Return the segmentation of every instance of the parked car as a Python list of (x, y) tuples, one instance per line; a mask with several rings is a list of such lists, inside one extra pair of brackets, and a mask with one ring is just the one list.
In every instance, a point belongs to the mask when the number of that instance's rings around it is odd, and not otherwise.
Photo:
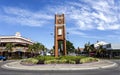
[(4, 60), (8, 59), (4, 56), (0, 56), (0, 60), (6, 61)]
[(80, 56), (81, 55), (84, 56), (88, 56), (88, 53), (86, 52), (81, 52)]

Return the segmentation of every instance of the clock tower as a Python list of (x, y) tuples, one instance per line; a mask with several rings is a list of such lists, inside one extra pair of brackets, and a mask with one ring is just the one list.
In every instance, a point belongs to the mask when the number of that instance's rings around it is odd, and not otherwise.
[[(62, 50), (62, 55), (66, 55), (66, 39), (65, 35), (66, 37), (65, 24), (65, 19), (64, 14), (60, 15), (56, 14), (55, 17), (55, 34), (54, 38), (55, 36), (54, 41), (55, 50), (54, 53), (55, 57), (58, 57), (60, 52), (59, 50)], [(60, 44), (59, 45), (59, 43), (60, 43)]]

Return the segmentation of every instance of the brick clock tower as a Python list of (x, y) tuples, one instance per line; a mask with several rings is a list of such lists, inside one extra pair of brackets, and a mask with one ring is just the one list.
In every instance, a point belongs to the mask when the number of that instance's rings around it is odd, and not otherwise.
[(59, 51), (60, 53), (59, 48), (59, 42), (61, 42), (60, 47), (62, 51), (62, 55), (66, 55), (66, 37), (65, 24), (65, 19), (64, 14), (60, 15), (56, 14), (55, 17), (55, 34), (54, 43), (55, 49), (54, 53), (55, 57), (58, 57), (59, 55)]

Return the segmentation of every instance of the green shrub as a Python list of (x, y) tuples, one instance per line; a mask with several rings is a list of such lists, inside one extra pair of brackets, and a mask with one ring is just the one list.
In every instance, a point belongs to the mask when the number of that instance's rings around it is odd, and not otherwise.
[(51, 64), (51, 60), (47, 60), (49, 61), (45, 61), (44, 64)]
[(66, 59), (67, 61), (70, 60), (75, 61), (76, 57), (74, 56), (62, 56), (58, 58), (61, 59)]
[(38, 56), (33, 58), (37, 59), (41, 61), (48, 60), (56, 59), (54, 58), (56, 57), (51, 56)]
[(80, 63), (85, 63), (97, 61), (99, 60), (97, 58), (87, 57), (86, 58), (82, 58), (80, 61)]
[(45, 58), (42, 56), (36, 56), (38, 57), (33, 57), (38, 60), (38, 63), (36, 64), (44, 64)]
[(55, 57), (51, 56), (44, 56), (44, 59), (46, 60), (50, 60), (57, 59)]
[(70, 64), (76, 64), (76, 61), (68, 60), (67, 63)]
[(45, 60), (43, 56), (38, 56), (33, 58), (35, 58), (35, 59), (43, 61)]
[(24, 64), (37, 64), (38, 62), (38, 60), (34, 58), (30, 58), (26, 59), (23, 59), (21, 62)]
[(60, 59), (59, 61), (58, 59), (58, 64), (64, 64), (68, 61), (65, 59)]
[(90, 57), (80, 56), (61, 56), (57, 58), (56, 58), (53, 56), (36, 56), (38, 57), (30, 58), (22, 60), (24, 62), (34, 64), (67, 64), (65, 63), (70, 64), (76, 64), (85, 63), (89, 62), (98, 61), (98, 59)]
[(68, 61), (65, 59), (60, 59), (62, 60), (54, 59), (52, 60), (47, 60), (43, 63), (48, 64), (64, 64)]
[[(85, 56), (62, 56), (58, 58), (61, 59), (66, 59), (67, 61), (67, 63), (71, 64), (73, 63), (70, 63), (71, 61), (74, 62), (73, 61), (77, 64), (81, 63), (80, 62), (79, 63), (80, 59), (85, 58)], [(70, 61), (70, 62), (69, 62), (69, 61)]]
[(47, 60), (43, 63), (46, 64), (56, 64), (57, 60), (55, 59), (51, 60)]
[(56, 58), (52, 56), (36, 56), (38, 57), (33, 57), (38, 60), (39, 60), (38, 64), (45, 64), (43, 63), (47, 60), (52, 60)]

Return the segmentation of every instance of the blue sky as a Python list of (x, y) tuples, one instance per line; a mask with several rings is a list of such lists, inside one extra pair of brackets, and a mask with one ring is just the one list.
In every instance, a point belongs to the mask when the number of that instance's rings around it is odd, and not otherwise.
[(72, 42), (77, 49), (78, 45), (80, 47), (84, 47), (84, 44), (88, 42), (94, 43), (98, 40), (101, 41), (105, 41), (111, 43), (120, 43), (120, 0), (0, 0), (0, 35), (14, 35), (16, 32), (20, 32), (23, 37), (29, 38), (34, 41), (37, 41), (42, 43), (48, 48), (52, 48), (52, 47), (54, 44), (54, 35), (51, 35), (51, 33), (54, 33), (54, 17), (55, 13), (61, 14), (63, 13), (65, 14), (66, 22), (66, 27), (67, 31), (65, 32), (69, 32), (69, 33), (66, 38)]

